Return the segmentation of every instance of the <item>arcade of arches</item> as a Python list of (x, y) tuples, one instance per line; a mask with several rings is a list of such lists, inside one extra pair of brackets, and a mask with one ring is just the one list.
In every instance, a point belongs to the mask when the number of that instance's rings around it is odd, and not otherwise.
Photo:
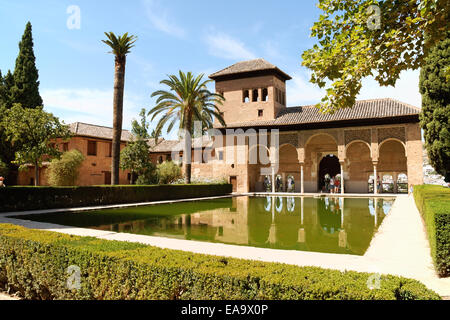
[[(345, 193), (398, 193), (407, 192), (412, 185), (423, 184), (422, 165), (422, 144), (417, 124), (406, 124), (402, 126), (384, 126), (360, 128), (346, 128), (285, 132), (280, 132), (279, 155), (276, 173), (274, 167), (271, 172), (271, 164), (260, 157), (270, 159), (271, 151), (267, 148), (262, 146), (252, 147), (258, 150), (258, 161), (254, 164), (242, 164), (225, 171), (237, 178), (237, 192), (287, 192), (310, 193), (328, 191), (326, 187), (325, 176), (334, 177), (334, 181), (338, 180), (338, 187), (334, 192)], [(255, 150), (246, 146), (249, 155)], [(215, 164), (215, 171), (220, 172), (220, 166)], [(225, 152), (230, 152), (230, 147), (224, 147)], [(265, 168), (265, 174), (261, 174), (261, 168)]]

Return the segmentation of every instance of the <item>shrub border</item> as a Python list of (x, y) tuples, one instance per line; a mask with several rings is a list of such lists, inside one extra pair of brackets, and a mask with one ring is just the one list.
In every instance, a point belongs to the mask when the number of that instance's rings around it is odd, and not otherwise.
[[(26, 299), (133, 299), (254, 300), (311, 300), (315, 299), (324, 300), (386, 300), (441, 299), (437, 294), (418, 281), (397, 276), (385, 275), (379, 277), (381, 288), (372, 290), (368, 288), (368, 283), (373, 275), (368, 273), (344, 272), (314, 267), (302, 267), (277, 263), (261, 262), (191, 253), (175, 250), (163, 249), (135, 243), (101, 240), (96, 238), (73, 236), (47, 231), (34, 230), (7, 224), (0, 224), (0, 289), (8, 289), (12, 292), (17, 292)], [(72, 265), (79, 266), (81, 279), (79, 290), (69, 290), (66, 285), (68, 277), (67, 268)]]

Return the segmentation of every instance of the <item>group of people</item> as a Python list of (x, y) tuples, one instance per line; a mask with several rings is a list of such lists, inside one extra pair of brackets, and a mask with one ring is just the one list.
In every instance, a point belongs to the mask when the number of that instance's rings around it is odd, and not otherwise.
[(324, 182), (325, 184), (323, 190), (323, 191), (331, 193), (339, 193), (340, 191), (340, 186), (341, 182), (340, 175), (332, 176), (331, 176), (328, 174), (326, 174), (324, 178)]

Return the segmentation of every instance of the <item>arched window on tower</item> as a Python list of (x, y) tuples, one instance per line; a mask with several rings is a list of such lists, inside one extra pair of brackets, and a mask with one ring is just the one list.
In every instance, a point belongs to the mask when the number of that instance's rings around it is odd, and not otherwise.
[(268, 100), (268, 90), (267, 88), (263, 88), (262, 91), (262, 100), (263, 102), (267, 102)]
[(248, 103), (250, 98), (249, 97), (249, 90), (244, 90), (243, 93), (243, 103)]
[(252, 93), (252, 102), (258, 102), (259, 100), (259, 96), (258, 89), (254, 89)]

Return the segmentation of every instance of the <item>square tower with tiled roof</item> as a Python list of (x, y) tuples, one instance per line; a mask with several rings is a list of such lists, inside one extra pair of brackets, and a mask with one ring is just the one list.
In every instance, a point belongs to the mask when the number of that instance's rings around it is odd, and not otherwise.
[(274, 120), (279, 112), (286, 108), (286, 81), (292, 79), (289, 75), (282, 71), (277, 67), (263, 59), (258, 59), (247, 61), (239, 62), (222, 70), (208, 76), (216, 82), (216, 92), (225, 96), (225, 102), (219, 107), (227, 124), (239, 123), (251, 121), (261, 121)]

